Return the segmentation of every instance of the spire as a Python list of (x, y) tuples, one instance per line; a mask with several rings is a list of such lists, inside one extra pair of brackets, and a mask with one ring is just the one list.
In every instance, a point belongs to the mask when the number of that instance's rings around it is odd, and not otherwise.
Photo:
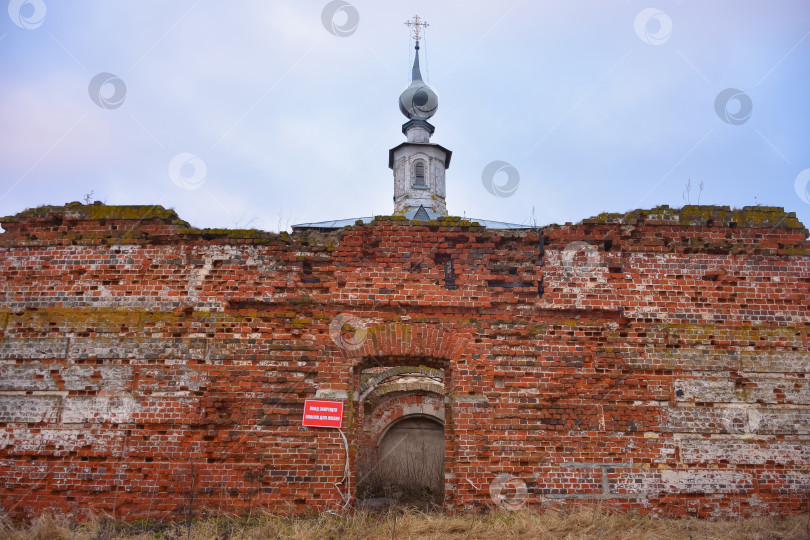
[(419, 51), (420, 49), (419, 42), (421, 38), (421, 34), (422, 30), (427, 28), (430, 25), (416, 14), (414, 17), (404, 23), (412, 32), (412, 37), (415, 41), (415, 50), (416, 50), (413, 69), (412, 72), (412, 81), (422, 81), (422, 79), (419, 64)]
[(414, 63), (412, 71), (412, 81), (422, 81), (419, 63), (419, 41), (416, 41), (415, 48), (415, 52), (416, 50), (415, 56)]

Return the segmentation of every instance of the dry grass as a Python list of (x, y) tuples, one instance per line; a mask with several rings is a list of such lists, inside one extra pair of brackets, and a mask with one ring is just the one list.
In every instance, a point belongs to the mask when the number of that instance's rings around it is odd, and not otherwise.
[(25, 529), (14, 529), (6, 522), (0, 521), (0, 537), (4, 540), (155, 540), (184, 540), (188, 538), (199, 540), (318, 539), (420, 539), (424, 538), (468, 540), (479, 539), (613, 539), (632, 540), (671, 539), (675, 540), (702, 539), (810, 539), (810, 516), (806, 515), (785, 519), (754, 518), (731, 521), (710, 521), (662, 519), (602, 512), (597, 508), (582, 508), (568, 515), (553, 511), (538, 512), (527, 510), (512, 513), (496, 512), (483, 515), (452, 515), (404, 510), (391, 510), (386, 515), (357, 512), (344, 515), (324, 514), (304, 518), (269, 514), (257, 519), (213, 518), (193, 523), (190, 533), (184, 523), (145, 523), (115, 524), (101, 519), (76, 527), (44, 515)]

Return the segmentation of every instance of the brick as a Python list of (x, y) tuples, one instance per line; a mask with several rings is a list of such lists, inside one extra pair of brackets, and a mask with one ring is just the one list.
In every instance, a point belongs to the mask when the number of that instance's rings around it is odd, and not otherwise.
[[(427, 418), (444, 428), (444, 507), (451, 511), (474, 511), (492, 504), (489, 486), (504, 477), (526, 485), (526, 504), (557, 509), (595, 500), (611, 509), (670, 516), (728, 517), (806, 513), (810, 439), (809, 247), (806, 229), (790, 214), (775, 208), (663, 207), (531, 230), (494, 230), (452, 219), (422, 224), (390, 216), (337, 231), (297, 231), (292, 234), (195, 229), (166, 209), (72, 204), (33, 209), (2, 219), (0, 254), (0, 503), (12, 519), (32, 519), (43, 511), (69, 516), (77, 507), (126, 519), (176, 519), (192, 493), (197, 507), (230, 512), (340, 510), (346, 488), (353, 497), (384, 436), (398, 420)], [(349, 474), (345, 480), (346, 447), (339, 431), (302, 427), (303, 401), (312, 398), (343, 401)]]

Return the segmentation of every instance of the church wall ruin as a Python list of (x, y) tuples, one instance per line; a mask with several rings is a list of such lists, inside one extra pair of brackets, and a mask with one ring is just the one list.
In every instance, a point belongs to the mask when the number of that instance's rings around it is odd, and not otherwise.
[[(0, 509), (15, 519), (49, 512), (84, 517), (91, 511), (122, 519), (184, 517), (187, 511), (222, 507), (229, 511), (337, 509), (352, 503), (360, 427), (356, 424), (357, 371), (362, 365), (420, 365), (445, 371), (445, 508), (471, 512), (497, 504), (545, 507), (600, 501), (607, 507), (662, 515), (710, 517), (799, 513), (810, 506), (810, 349), (807, 342), (810, 295), (810, 246), (804, 226), (778, 208), (663, 207), (530, 230), (490, 230), (456, 218), (420, 223), (390, 216), (333, 232), (301, 231), (291, 234), (194, 229), (162, 207), (111, 207), (75, 204), (40, 208), (2, 219), (0, 239)], [(344, 479), (346, 452), (338, 431), (300, 426), (305, 398), (345, 400), (343, 429), (348, 437), (350, 476)], [(497, 498), (505, 482), (517, 490)], [(334, 324), (337, 316), (351, 317), (351, 325)]]

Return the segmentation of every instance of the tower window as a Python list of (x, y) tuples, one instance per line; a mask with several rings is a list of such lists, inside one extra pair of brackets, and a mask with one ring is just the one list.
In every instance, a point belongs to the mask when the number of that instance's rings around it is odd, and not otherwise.
[(414, 174), (413, 187), (426, 187), (425, 174), (425, 164), (422, 160), (415, 162), (414, 169)]

